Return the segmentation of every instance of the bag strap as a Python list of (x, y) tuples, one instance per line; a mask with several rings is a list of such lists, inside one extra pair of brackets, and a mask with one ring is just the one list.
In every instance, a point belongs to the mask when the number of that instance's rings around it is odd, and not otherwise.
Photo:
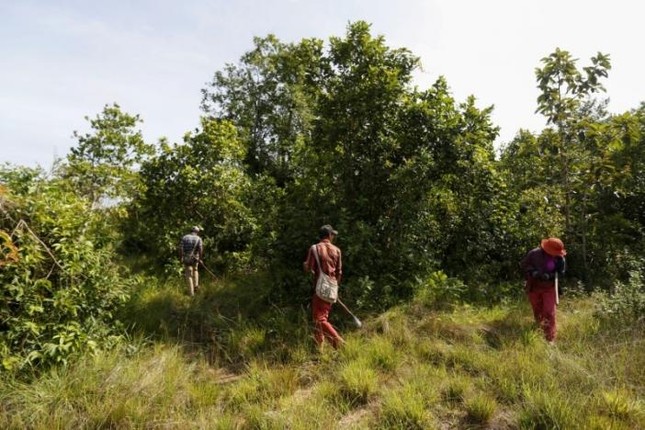
[(199, 243), (199, 238), (200, 240), (199, 236), (198, 239), (194, 244), (193, 249), (192, 249), (190, 254), (189, 257), (191, 259), (194, 257), (196, 248)]
[(313, 251), (320, 273), (322, 273), (323, 272), (322, 268), (318, 254), (317, 250), (317, 246), (315, 243), (313, 246), (312, 244)]
[(313, 244), (315, 245), (312, 245), (313, 250), (319, 270), (319, 277), (323, 275), (324, 274), (327, 276), (331, 276), (324, 272), (324, 271), (322, 267), (320, 258), (317, 251), (317, 244)]

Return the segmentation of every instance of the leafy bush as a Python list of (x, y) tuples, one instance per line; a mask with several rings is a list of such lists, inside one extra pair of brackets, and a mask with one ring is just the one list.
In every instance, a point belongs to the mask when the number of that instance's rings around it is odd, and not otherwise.
[(114, 315), (115, 310), (127, 299), (129, 278), (123, 276), (113, 262), (114, 257), (100, 213), (90, 211), (90, 202), (79, 198), (68, 189), (66, 181), (44, 180), (41, 173), (27, 169), (0, 170), (0, 182), (7, 184), (0, 203), (0, 230), (5, 249), (9, 251), (2, 256), (3, 267), (0, 276), (3, 292), (0, 298), (0, 359), (5, 370), (13, 370), (36, 364), (65, 363), (70, 355), (81, 350), (93, 350), (114, 341), (120, 326)]
[(419, 280), (420, 284), (415, 295), (415, 301), (426, 306), (443, 306), (461, 301), (467, 291), (467, 287), (461, 280), (454, 278), (449, 278), (443, 271), (438, 271), (433, 273), (423, 281)]
[(639, 271), (634, 270), (630, 272), (630, 279), (625, 283), (617, 283), (612, 294), (608, 295), (603, 293), (598, 294), (599, 302), (599, 307), (596, 315), (603, 319), (625, 323), (630, 323), (645, 320), (645, 284), (643, 281), (643, 274)]

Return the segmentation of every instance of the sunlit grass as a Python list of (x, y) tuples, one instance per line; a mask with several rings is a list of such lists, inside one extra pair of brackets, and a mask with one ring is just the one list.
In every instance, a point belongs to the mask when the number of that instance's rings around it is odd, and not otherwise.
[(433, 417), (422, 398), (411, 385), (405, 385), (399, 388), (390, 390), (384, 393), (382, 400), (377, 422), (376, 428), (389, 429), (417, 429), (422, 430), (434, 427)]
[(484, 394), (477, 394), (466, 399), (464, 403), (467, 420), (471, 423), (484, 425), (490, 422), (497, 408), (497, 403), (491, 396)]
[(271, 318), (247, 318), (246, 313), (223, 313), (212, 303), (216, 296), (187, 299), (175, 289), (161, 286), (158, 291), (144, 291), (134, 308), (157, 314), (137, 316), (138, 324), (153, 336), (126, 340), (120, 348), (77, 359), (65, 368), (58, 368), (31, 380), (6, 377), (0, 383), (0, 428), (16, 429), (31, 428), (93, 428), (314, 429), (428, 428), (617, 429), (645, 428), (643, 327), (607, 327), (593, 317), (593, 304), (585, 299), (566, 303), (559, 309), (559, 338), (555, 347), (549, 346), (535, 327), (525, 302), (487, 309), (466, 306), (440, 310), (401, 306), (374, 318), (364, 317), (364, 329), (344, 332), (347, 343), (339, 352), (329, 348), (319, 352), (314, 348), (308, 314), (277, 309)]
[(576, 404), (576, 399), (558, 390), (554, 387), (532, 386), (527, 385), (523, 387), (523, 394), (524, 400), (521, 406), (518, 423), (521, 429), (552, 429), (559, 428), (566, 429), (581, 428), (586, 413), (580, 404)]
[(373, 369), (368, 361), (364, 359), (361, 359), (347, 363), (338, 370), (338, 381), (340, 393), (350, 406), (355, 407), (360, 406), (365, 404), (376, 394), (379, 384), (377, 371)]
[(442, 388), (442, 396), (444, 401), (448, 403), (453, 404), (460, 403), (464, 401), (466, 395), (470, 389), (471, 385), (471, 381), (468, 378), (458, 375), (448, 379), (444, 384)]

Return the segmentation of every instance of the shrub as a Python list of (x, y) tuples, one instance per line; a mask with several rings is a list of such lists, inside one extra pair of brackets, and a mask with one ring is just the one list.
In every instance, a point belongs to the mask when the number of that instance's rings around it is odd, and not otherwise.
[(613, 294), (609, 295), (600, 294), (596, 296), (599, 298), (599, 307), (596, 315), (602, 319), (623, 323), (641, 321), (645, 319), (645, 285), (641, 272), (637, 270), (632, 270), (629, 279), (626, 283), (616, 283)]
[(467, 287), (461, 280), (454, 278), (450, 278), (442, 271), (432, 272), (425, 280), (418, 280), (420, 285), (415, 294), (415, 302), (422, 304), (429, 307), (438, 306), (439, 307), (458, 302), (462, 300), (467, 291)]
[(116, 259), (113, 249), (114, 237), (105, 221), (110, 216), (91, 209), (89, 202), (69, 191), (66, 182), (43, 179), (39, 174), (24, 174), (19, 171), (0, 171), (0, 182), (5, 181), (8, 191), (2, 197), (0, 229), (6, 247), (15, 251), (11, 259), (3, 259), (4, 264), (0, 276), (3, 293), (0, 299), (0, 359), (5, 370), (22, 369), (30, 365), (58, 363), (66, 363), (69, 356), (83, 350), (92, 350), (112, 344), (122, 327), (115, 317), (115, 311), (128, 299), (128, 292), (135, 281), (124, 274), (122, 269), (112, 262)]

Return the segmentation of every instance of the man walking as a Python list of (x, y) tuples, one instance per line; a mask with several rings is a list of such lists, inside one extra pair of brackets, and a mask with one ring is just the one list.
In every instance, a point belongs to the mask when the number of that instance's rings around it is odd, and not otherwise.
[(184, 267), (184, 272), (188, 287), (188, 293), (190, 296), (194, 296), (195, 292), (199, 290), (199, 280), (198, 265), (202, 258), (203, 254), (203, 245), (201, 237), (198, 236), (202, 229), (198, 226), (194, 226), (189, 234), (184, 235), (181, 240), (179, 248), (179, 255)]
[[(340, 249), (332, 243), (338, 233), (331, 225), (325, 225), (320, 228), (319, 236), (320, 241), (310, 247), (304, 265), (304, 270), (315, 274), (314, 286), (322, 272), (335, 280), (340, 284), (342, 273), (342, 261)], [(322, 348), (325, 339), (330, 342), (333, 347), (337, 348), (344, 343), (343, 339), (329, 322), (328, 318), (332, 307), (332, 303), (324, 300), (317, 295), (314, 288), (314, 293), (312, 299), (312, 314), (315, 327), (314, 338), (319, 348)]]
[(541, 241), (540, 246), (528, 252), (519, 264), (525, 277), (526, 283), (525, 288), (532, 307), (535, 320), (541, 327), (545, 335), (546, 340), (551, 344), (554, 342), (556, 334), (556, 304), (557, 300), (556, 279), (564, 274), (566, 263), (564, 258), (566, 254), (563, 242), (557, 238), (549, 238)]

